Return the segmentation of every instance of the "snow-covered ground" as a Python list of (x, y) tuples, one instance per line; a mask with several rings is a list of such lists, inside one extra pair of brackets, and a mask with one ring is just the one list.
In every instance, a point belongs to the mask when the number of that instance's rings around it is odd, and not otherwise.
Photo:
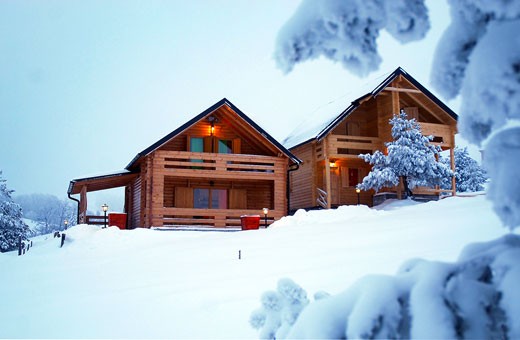
[(64, 247), (59, 249), (59, 241), (50, 235), (34, 238), (34, 247), (25, 255), (20, 257), (14, 252), (0, 254), (0, 338), (257, 338), (258, 334), (249, 324), (250, 313), (259, 307), (261, 293), (275, 287), (280, 278), (289, 277), (306, 289), (310, 296), (321, 289), (336, 295), (366, 274), (394, 274), (405, 260), (418, 257), (442, 261), (455, 261), (465, 244), (494, 239), (506, 233), (483, 195), (472, 197), (457, 197), (421, 204), (402, 200), (375, 210), (362, 206), (347, 206), (328, 211), (297, 212), (294, 217), (286, 217), (264, 230), (232, 232), (161, 231), (141, 229), (122, 231), (114, 227), (105, 229), (81, 225), (69, 229)]

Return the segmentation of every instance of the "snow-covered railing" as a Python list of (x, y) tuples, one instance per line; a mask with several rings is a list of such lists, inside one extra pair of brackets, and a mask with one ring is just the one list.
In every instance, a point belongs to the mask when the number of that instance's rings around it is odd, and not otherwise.
[(327, 192), (319, 188), (317, 188), (317, 204), (322, 207), (322, 208), (327, 209), (328, 205), (328, 196)]

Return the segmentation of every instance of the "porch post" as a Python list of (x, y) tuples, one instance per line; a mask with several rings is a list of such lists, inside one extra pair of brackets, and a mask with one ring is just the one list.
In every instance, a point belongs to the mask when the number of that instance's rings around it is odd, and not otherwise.
[(79, 223), (82, 224), (86, 223), (87, 202), (87, 185), (83, 185), (80, 194), (80, 198), (79, 217)]
[[(454, 149), (452, 146), (450, 149), (450, 160), (451, 170), (454, 171), (455, 171), (455, 164), (454, 153)], [(455, 176), (453, 176), (452, 179), (451, 183), (452, 185), (452, 195), (455, 196), (456, 194), (456, 183)]]
[(325, 159), (325, 190), (327, 193), (327, 209), (331, 209), (331, 201), (332, 197), (331, 188), (331, 176), (330, 171), (331, 171), (329, 159), (327, 156)]

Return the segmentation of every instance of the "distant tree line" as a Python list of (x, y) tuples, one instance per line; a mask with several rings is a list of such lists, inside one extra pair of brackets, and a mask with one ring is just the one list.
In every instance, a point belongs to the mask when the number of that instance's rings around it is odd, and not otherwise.
[(47, 234), (59, 230), (63, 230), (65, 227), (64, 221), (67, 220), (70, 226), (76, 224), (77, 207), (75, 203), (66, 199), (61, 199), (53, 195), (47, 194), (29, 194), (15, 196), (13, 200), (21, 206), (23, 213), (23, 217), (35, 221), (38, 227), (37, 230), (32, 230), (33, 235)]

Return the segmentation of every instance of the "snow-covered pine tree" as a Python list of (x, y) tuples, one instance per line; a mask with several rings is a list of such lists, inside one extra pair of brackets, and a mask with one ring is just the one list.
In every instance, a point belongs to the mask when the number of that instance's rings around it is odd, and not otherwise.
[(12, 190), (7, 189), (6, 180), (1, 177), (2, 173), (0, 170), (0, 252), (4, 252), (13, 250), (17, 248), (20, 235), (24, 241), (27, 239), (27, 234), (29, 230), (28, 226), (22, 221), (22, 211), (19, 205), (14, 202), (11, 196)]
[[(466, 147), (462, 148), (456, 147), (454, 150), (455, 170), (456, 188), (457, 192), (480, 191), (484, 189), (483, 185), (487, 179), (486, 171), (472, 158), (470, 156)], [(450, 158), (442, 157), (441, 162), (449, 166), (450, 162)], [(444, 188), (451, 189), (451, 181), (447, 180), (442, 186)]]
[(432, 136), (423, 136), (418, 122), (414, 119), (407, 120), (406, 112), (402, 111), (390, 120), (392, 127), (392, 137), (394, 141), (385, 144), (388, 150), (388, 156), (379, 151), (372, 154), (363, 154), (358, 156), (373, 166), (371, 171), (357, 187), (363, 190), (373, 189), (377, 191), (384, 187), (391, 187), (399, 184), (399, 178), (403, 179), (405, 191), (408, 195), (412, 195), (411, 189), (420, 186), (433, 186), (442, 184), (443, 179), (452, 177), (453, 173), (450, 168), (443, 163), (436, 161), (441, 151), (439, 147), (431, 144)]

